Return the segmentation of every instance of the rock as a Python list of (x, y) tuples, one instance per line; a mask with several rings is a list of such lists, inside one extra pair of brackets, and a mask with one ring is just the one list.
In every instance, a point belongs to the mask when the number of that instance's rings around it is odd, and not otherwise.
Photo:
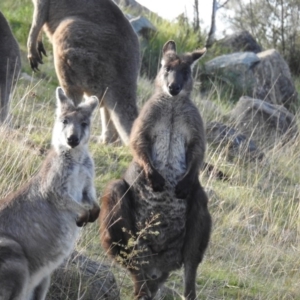
[(295, 138), (298, 134), (298, 129), (294, 115), (281, 105), (272, 104), (261, 100), (243, 96), (240, 99), (231, 113), (231, 118), (234, 123), (236, 128), (241, 132), (252, 139), (262, 147), (271, 146), (279, 142), (281, 143), (285, 143)]
[(247, 70), (253, 68), (253, 66), (259, 62), (260, 62), (260, 60), (256, 54), (251, 52), (238, 52), (236, 53), (228, 54), (216, 57), (205, 64), (205, 69), (209, 72), (217, 72), (223, 69), (225, 70), (230, 69), (232, 68), (234, 71), (238, 65), (245, 66), (246, 71)]
[(152, 34), (157, 31), (156, 27), (146, 18), (142, 16), (138, 16), (140, 17), (130, 18), (129, 19), (129, 20), (136, 33), (146, 39), (149, 39), (151, 35)]
[(47, 300), (55, 300), (62, 299), (75, 300), (79, 299), (84, 300), (95, 300), (99, 299), (114, 300), (120, 299), (119, 292), (114, 276), (110, 271), (110, 267), (91, 260), (75, 251), (68, 260), (53, 273), (51, 280), (51, 285), (47, 295)]
[(256, 84), (254, 85), (253, 92), (251, 95), (255, 98), (267, 101), (267, 102), (280, 105), (284, 105), (288, 109), (290, 109), (292, 105), (297, 103), (298, 99), (298, 94), (295, 88), (288, 65), (279, 53), (276, 50), (272, 49), (257, 54), (260, 60), (260, 63), (256, 65), (253, 71), (254, 75), (256, 79)]
[(248, 160), (261, 160), (264, 158), (264, 154), (259, 150), (254, 141), (253, 141), (233, 128), (221, 123), (217, 122), (211, 122), (206, 125), (206, 134), (208, 143), (216, 147), (220, 151), (225, 151), (227, 158), (232, 159), (236, 157), (241, 158)]
[(217, 44), (224, 48), (224, 47), (228, 49), (231, 53), (234, 52), (251, 52), (258, 53), (262, 51), (262, 47), (260, 46), (249, 32), (245, 30), (241, 31), (239, 31), (234, 33), (230, 35), (225, 36), (223, 39), (217, 41)]
[[(234, 93), (238, 99), (241, 95), (251, 93), (256, 83), (256, 80), (252, 71), (255, 66), (260, 62), (260, 58), (256, 54), (252, 52), (238, 52), (236, 53), (228, 54), (217, 57), (205, 63), (204, 69), (201, 73), (201, 87), (207, 88), (206, 81), (213, 82), (221, 82), (223, 86), (226, 85), (234, 90)], [(212, 87), (208, 87), (209, 91)]]
[[(204, 70), (201, 76), (202, 86), (207, 90), (212, 89), (205, 82), (214, 81), (221, 82), (233, 90), (232, 97), (237, 99), (244, 95), (248, 95), (252, 97), (266, 101), (273, 104), (284, 105), (288, 110), (298, 103), (298, 94), (295, 88), (288, 65), (276, 50), (272, 49), (257, 54), (250, 52), (241, 52), (219, 56), (207, 62), (204, 66)], [(202, 90), (201, 93), (206, 92)]]

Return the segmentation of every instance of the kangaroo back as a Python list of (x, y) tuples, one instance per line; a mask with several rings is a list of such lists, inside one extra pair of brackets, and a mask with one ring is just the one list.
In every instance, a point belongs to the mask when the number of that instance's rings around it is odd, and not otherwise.
[(111, 0), (95, 0), (85, 1), (84, 6), (81, 0), (75, 0), (71, 2), (67, 0), (34, 0), (34, 12), (32, 25), (28, 39), (28, 56), (32, 69), (37, 71), (39, 65), (42, 61), (42, 56), (46, 53), (42, 42), (40, 32), (43, 26), (53, 45), (54, 60), (57, 77), (67, 96), (74, 100), (76, 106), (82, 101), (84, 95), (96, 95), (101, 100), (101, 112), (102, 134), (99, 140), (104, 143), (114, 142), (119, 136), (124, 143), (128, 143), (132, 125), (138, 113), (136, 103), (137, 80), (140, 64), (139, 44), (138, 39), (130, 23), (115, 3)]

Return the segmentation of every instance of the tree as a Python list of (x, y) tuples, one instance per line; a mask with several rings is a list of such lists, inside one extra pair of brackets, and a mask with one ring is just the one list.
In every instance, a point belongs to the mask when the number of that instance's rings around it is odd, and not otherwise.
[(208, 48), (212, 46), (215, 41), (216, 23), (216, 17), (217, 11), (221, 8), (225, 7), (225, 5), (230, 1), (228, 0), (227, 0), (223, 3), (222, 4), (218, 2), (215, 0), (213, 0), (212, 5), (211, 25), (210, 28), (206, 42), (206, 47)]
[(246, 30), (250, 32), (262, 46), (264, 49), (273, 48), (278, 49), (287, 61), (293, 73), (298, 75), (300, 72), (300, 63), (298, 60), (300, 53), (300, 22), (299, 18), (300, 10), (300, 0), (250, 0), (246, 2), (243, 0), (232, 0), (228, 6), (229, 9), (234, 10), (234, 16), (228, 19), (233, 30)]
[(199, 11), (199, 5), (198, 0), (194, 0), (194, 17), (193, 24), (194, 32), (198, 32), (200, 30), (200, 26)]

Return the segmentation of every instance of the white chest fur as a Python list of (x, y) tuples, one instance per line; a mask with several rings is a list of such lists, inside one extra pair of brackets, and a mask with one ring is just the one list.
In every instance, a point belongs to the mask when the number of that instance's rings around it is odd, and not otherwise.
[(179, 178), (186, 172), (186, 143), (189, 138), (189, 134), (184, 116), (171, 109), (166, 109), (154, 127), (152, 133), (153, 142), (152, 149), (152, 157), (153, 163), (156, 169), (173, 185), (177, 183)]

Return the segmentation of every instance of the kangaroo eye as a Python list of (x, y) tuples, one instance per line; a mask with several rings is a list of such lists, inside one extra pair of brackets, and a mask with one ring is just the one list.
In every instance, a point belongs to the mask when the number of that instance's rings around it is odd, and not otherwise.
[(168, 66), (166, 67), (165, 68), (165, 72), (168, 73), (170, 72), (170, 67)]
[(67, 119), (63, 119), (62, 123), (65, 125), (69, 124), (68, 123), (68, 120)]
[(88, 123), (86, 122), (82, 122), (81, 125), (83, 127), (87, 127), (88, 125)]

